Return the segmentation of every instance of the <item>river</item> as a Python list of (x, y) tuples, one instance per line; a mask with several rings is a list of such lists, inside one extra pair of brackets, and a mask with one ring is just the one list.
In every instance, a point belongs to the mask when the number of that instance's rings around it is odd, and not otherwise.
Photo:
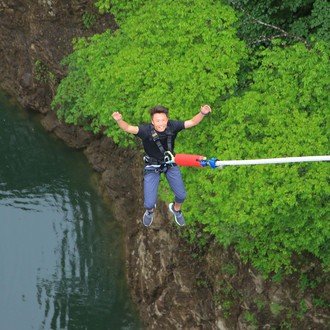
[(1, 93), (0, 95), (0, 282), (0, 329), (12, 330), (37, 329), (141, 329), (140, 323), (129, 295), (125, 275), (122, 229), (116, 220), (112, 217), (110, 208), (97, 192), (95, 176), (82, 152), (73, 150), (57, 139), (44, 131), (35, 115), (20, 109)]

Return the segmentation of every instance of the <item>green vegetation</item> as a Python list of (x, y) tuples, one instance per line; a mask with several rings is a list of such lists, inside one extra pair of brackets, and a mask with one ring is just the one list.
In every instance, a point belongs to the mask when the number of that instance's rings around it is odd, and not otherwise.
[(217, 292), (214, 293), (213, 298), (215, 304), (221, 310), (222, 316), (226, 319), (230, 318), (232, 316), (236, 306), (240, 304), (241, 298), (239, 291), (235, 289), (231, 283), (227, 280), (225, 279), (221, 279), (218, 284), (217, 287), (218, 287)]
[(96, 21), (96, 15), (90, 12), (85, 12), (82, 17), (83, 24), (86, 29), (88, 29), (92, 27)]
[[(302, 165), (267, 166), (236, 168), (227, 168), (222, 171), (204, 171), (193, 176), (190, 169), (185, 169), (186, 181), (189, 187), (190, 197), (187, 202), (190, 218), (205, 225), (205, 229), (215, 235), (219, 241), (225, 245), (234, 244), (243, 256), (253, 261), (254, 265), (268, 273), (273, 270), (279, 271), (283, 266), (290, 270), (292, 254), (307, 251), (322, 259), (325, 265), (329, 263), (329, 241), (330, 231), (328, 198), (329, 194), (328, 175), (328, 164), (300, 164)], [(203, 145), (212, 140), (211, 151), (204, 154), (218, 155), (224, 159), (264, 158), (307, 155), (328, 153), (328, 138), (326, 130), (326, 120), (328, 109), (328, 97), (325, 92), (328, 82), (327, 72), (328, 58), (325, 48), (319, 43), (310, 51), (301, 43), (285, 49), (275, 48), (266, 50), (261, 54), (262, 62), (259, 68), (253, 72), (253, 82), (248, 90), (242, 96), (232, 97), (223, 104), (218, 121), (213, 114), (208, 123), (210, 131), (204, 141), (200, 137), (197, 150), (203, 150)], [(193, 187), (203, 187), (203, 194)]]
[(329, 309), (330, 307), (330, 302), (327, 302), (325, 299), (319, 298), (314, 297), (313, 300), (313, 304), (315, 308), (325, 308)]
[(229, 93), (233, 93), (237, 80), (236, 76), (239, 69), (239, 61), (246, 56), (244, 45), (235, 35), (236, 31), (232, 26), (236, 19), (232, 8), (219, 4), (211, 4), (205, 5), (205, 1), (185, 1), (178, 3), (154, 1), (128, 18), (115, 33), (108, 32), (95, 36), (89, 40), (80, 39), (75, 44), (75, 52), (63, 62), (69, 66), (69, 74), (60, 85), (53, 105), (60, 105), (59, 113), (69, 123), (85, 125), (96, 132), (102, 128), (106, 128), (106, 134), (122, 144), (127, 145), (129, 137), (117, 128), (111, 117), (111, 113), (115, 110), (122, 111), (126, 119), (134, 123), (149, 119), (146, 109), (156, 104), (165, 104), (172, 110), (172, 117), (190, 118), (206, 99), (212, 104), (220, 103), (220, 96)]
[(258, 326), (257, 320), (254, 314), (248, 311), (245, 311), (243, 315), (244, 315), (244, 319), (248, 322), (252, 330), (253, 329), (257, 329), (257, 324)]
[(34, 69), (34, 76), (37, 82), (54, 84), (55, 82), (55, 77), (54, 73), (51, 72), (48, 67), (44, 62), (40, 60), (36, 60), (35, 62)]
[[(271, 6), (275, 13), (262, 18), (269, 23), (280, 24), (283, 17), (289, 33), (308, 38), (308, 44), (291, 37), (291, 44), (276, 40), (265, 48), (251, 49), (237, 35), (237, 28), (244, 39), (259, 37), (264, 30), (244, 30), (242, 13), (219, 1), (186, 0), (180, 1), (131, 1), (127, 4), (121, 1), (99, 0), (96, 5), (102, 10), (113, 12), (120, 27), (117, 31), (96, 35), (89, 39), (76, 40), (73, 53), (63, 61), (68, 67), (68, 74), (59, 85), (53, 106), (66, 122), (82, 126), (95, 132), (101, 131), (123, 146), (135, 145), (135, 138), (120, 131), (110, 116), (114, 110), (121, 111), (128, 122), (135, 124), (149, 120), (147, 109), (159, 103), (171, 108), (171, 118), (190, 119), (204, 102), (210, 104), (215, 111), (197, 128), (183, 132), (177, 142), (177, 152), (196, 153), (228, 159), (238, 159), (329, 154), (329, 49), (325, 43), (326, 25), (323, 21), (324, 13), (318, 1), (314, 1), (304, 33), (296, 32), (303, 16), (301, 1), (295, 1), (296, 8), (287, 1), (282, 4), (301, 13), (298, 20), (282, 16), (282, 11), (266, 0), (255, 8), (254, 16), (260, 19), (261, 7)], [(185, 214), (189, 224), (186, 235), (190, 240), (206, 241), (204, 233), (211, 234), (223, 246), (234, 245), (244, 260), (249, 261), (264, 273), (293, 271), (292, 256), (310, 253), (320, 260), (327, 271), (330, 266), (329, 165), (325, 163), (274, 165), (239, 168), (227, 168), (222, 171), (203, 170), (183, 168), (188, 195), (185, 205)], [(167, 186), (162, 186), (163, 198), (167, 196)]]
[(237, 274), (237, 268), (235, 264), (233, 263), (224, 263), (222, 266), (222, 272), (227, 275), (230, 276), (235, 276), (233, 275)]
[(274, 302), (270, 304), (270, 309), (271, 313), (275, 315), (276, 316), (277, 316), (282, 312), (283, 308), (284, 307), (279, 304)]
[(319, 40), (329, 41), (330, 31), (329, 25), (330, 19), (330, 3), (323, 0), (286, 0), (282, 1), (272, 0), (265, 0), (261, 1), (255, 0), (227, 0), (226, 2), (230, 4), (239, 11), (240, 22), (239, 27), (239, 35), (251, 45), (268, 44), (275, 38), (282, 38), (283, 42), (290, 43), (304, 40), (308, 42), (311, 36)]
[(261, 311), (265, 309), (266, 303), (265, 299), (259, 298), (258, 297), (255, 301), (256, 306), (258, 311)]
[(121, 25), (130, 14), (135, 14), (138, 10), (149, 2), (153, 1), (151, 0), (132, 0), (128, 1), (116, 0), (97, 0), (95, 3), (96, 6), (102, 13), (107, 12), (111, 12), (114, 16), (117, 22)]

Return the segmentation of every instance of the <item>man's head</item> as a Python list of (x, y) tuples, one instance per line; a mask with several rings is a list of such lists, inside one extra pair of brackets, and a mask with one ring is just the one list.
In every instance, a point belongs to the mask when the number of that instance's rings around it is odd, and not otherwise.
[(151, 121), (152, 125), (153, 124), (156, 131), (161, 132), (165, 131), (167, 126), (168, 120), (168, 116), (169, 112), (168, 109), (163, 106), (159, 105), (150, 109)]

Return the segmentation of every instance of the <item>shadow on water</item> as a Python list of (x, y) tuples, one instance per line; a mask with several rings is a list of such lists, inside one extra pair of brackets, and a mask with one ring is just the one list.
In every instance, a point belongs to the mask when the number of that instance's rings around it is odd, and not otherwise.
[(130, 300), (125, 279), (122, 245), (122, 231), (117, 222), (113, 220), (108, 208), (91, 184), (92, 173), (83, 155), (70, 149), (53, 137), (46, 134), (31, 114), (18, 110), (0, 94), (0, 151), (2, 156), (0, 162), (0, 328), (7, 329), (141, 329), (140, 324)]

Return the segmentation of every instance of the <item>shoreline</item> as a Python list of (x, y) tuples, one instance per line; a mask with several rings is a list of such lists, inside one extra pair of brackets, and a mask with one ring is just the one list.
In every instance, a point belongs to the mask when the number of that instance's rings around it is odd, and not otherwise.
[[(271, 306), (298, 313), (300, 301), (310, 304), (312, 297), (311, 293), (301, 294), (297, 288), (298, 278), (292, 278), (283, 283), (266, 280), (248, 265), (244, 264), (233, 248), (224, 249), (211, 240), (204, 249), (188, 244), (180, 235), (180, 229), (174, 222), (164, 202), (158, 203), (154, 223), (147, 230), (142, 224), (143, 205), (142, 198), (142, 155), (140, 151), (120, 148), (108, 138), (100, 134), (96, 135), (83, 131), (81, 127), (64, 125), (56, 118), (56, 114), (50, 109), (50, 104), (55, 92), (56, 85), (65, 74), (60, 64), (63, 57), (72, 51), (71, 41), (73, 37), (86, 36), (101, 32), (109, 28), (116, 29), (114, 18), (108, 15), (100, 16), (98, 25), (86, 31), (81, 19), (82, 13), (96, 9), (84, 1), (71, 5), (62, 0), (54, 1), (53, 7), (49, 8), (29, 0), (22, 4), (7, 4), (0, 0), (1, 31), (5, 31), (0, 36), (1, 61), (0, 70), (3, 79), (0, 83), (0, 88), (12, 97), (24, 109), (40, 113), (42, 125), (47, 131), (61, 139), (71, 148), (82, 150), (94, 171), (98, 173), (100, 190), (106, 199), (110, 201), (114, 217), (123, 223), (126, 260), (125, 264), (127, 280), (132, 299), (140, 315), (142, 323), (148, 329), (162, 328), (167, 329), (253, 329), (257, 325), (267, 328), (280, 326), (283, 321), (282, 313), (275, 313)], [(297, 328), (312, 327), (325, 329), (330, 317), (310, 314), (306, 320), (297, 321)], [(38, 77), (37, 70), (42, 62), (43, 77)], [(51, 79), (50, 72), (56, 76), (55, 81)], [(137, 160), (131, 167), (132, 159)]]

